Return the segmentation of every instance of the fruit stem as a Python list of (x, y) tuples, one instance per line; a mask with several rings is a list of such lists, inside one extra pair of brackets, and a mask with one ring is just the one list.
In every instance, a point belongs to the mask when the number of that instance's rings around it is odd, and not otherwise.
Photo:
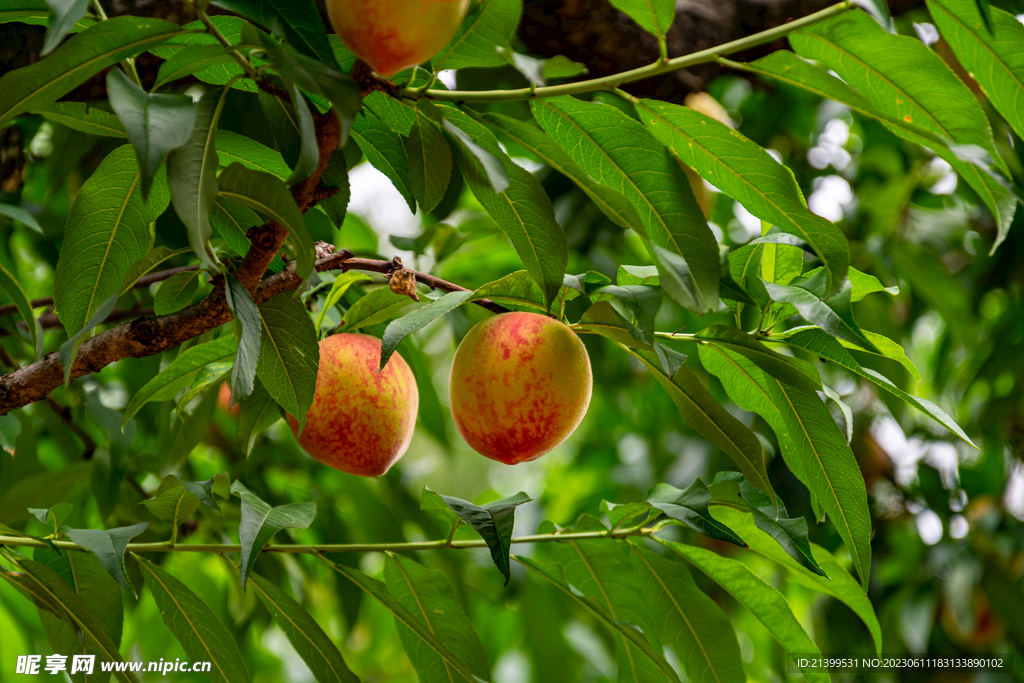
[(399, 95), (406, 97), (428, 97), (438, 101), (461, 102), (499, 102), (543, 98), (575, 94), (597, 90), (611, 90), (624, 84), (718, 60), (723, 55), (739, 52), (774, 41), (798, 30), (840, 14), (854, 7), (853, 0), (845, 0), (830, 7), (770, 29), (714, 47), (667, 60), (660, 58), (652, 64), (627, 71), (598, 78), (552, 86), (486, 91), (464, 91), (428, 90), (422, 93), (413, 88), (403, 88)]

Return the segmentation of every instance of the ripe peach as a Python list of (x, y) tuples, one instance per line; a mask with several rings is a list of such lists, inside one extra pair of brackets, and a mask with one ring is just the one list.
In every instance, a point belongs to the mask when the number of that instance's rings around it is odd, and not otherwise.
[(486, 457), (508, 464), (530, 461), (548, 452), (571, 435), (586, 413), (592, 390), (592, 374), (588, 354), (579, 337), (561, 322), (536, 313), (515, 312), (497, 315), (478, 324), (467, 334), (454, 355), (450, 381), (450, 405), (456, 426), (472, 448)]
[(327, 0), (328, 13), (334, 30), (351, 51), (369, 64), (382, 76), (389, 77), (404, 68), (414, 66), (426, 61), (444, 47), (457, 31), (468, 10), (470, 0)]
[[(305, 451), (318, 461), (338, 470), (360, 476), (381, 476), (406, 452), (412, 438), (418, 409), (418, 391), (413, 373), (402, 357), (395, 352), (382, 372), (377, 373), (381, 352), (381, 341), (373, 337), (356, 334), (337, 334), (320, 341), (320, 363), (314, 400), (307, 414), (306, 427), (297, 439)], [(297, 434), (297, 421), (291, 415), (287, 418), (293, 432)]]

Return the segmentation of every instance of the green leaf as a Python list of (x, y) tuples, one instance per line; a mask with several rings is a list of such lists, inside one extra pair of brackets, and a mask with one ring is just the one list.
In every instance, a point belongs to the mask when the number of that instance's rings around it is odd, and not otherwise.
[(241, 518), (239, 532), (241, 547), (241, 581), (243, 590), (257, 558), (271, 537), (285, 528), (308, 528), (316, 516), (317, 508), (315, 502), (295, 503), (272, 507), (246, 488), (240, 481), (235, 480), (230, 490), (241, 499)]
[(0, 264), (0, 288), (11, 300), (15, 305), (19, 314), (25, 323), (31, 337), (33, 353), (37, 361), (41, 356), (43, 350), (42, 343), (43, 339), (41, 328), (34, 315), (32, 306), (24, 290), (16, 277)]
[(829, 272), (828, 292), (837, 292), (846, 278), (849, 265), (849, 250), (845, 237), (839, 228), (808, 210), (792, 171), (777, 162), (762, 148), (726, 125), (687, 107), (645, 98), (638, 106), (638, 112), (650, 132), (678, 155), (682, 161), (723, 192), (733, 197), (754, 215), (801, 239), (812, 247)]
[(260, 576), (253, 574), (249, 578), (257, 596), (313, 674), (318, 683), (359, 683), (358, 677), (353, 674), (344, 661), (338, 649), (317, 622), (298, 602), (274, 584)]
[(200, 271), (187, 271), (171, 276), (161, 284), (154, 299), (154, 312), (158, 315), (164, 315), (178, 311), (190, 304), (198, 289), (200, 282)]
[(929, 0), (928, 7), (937, 27), (962, 65), (974, 78), (992, 105), (1018, 135), (1024, 137), (1024, 26), (1011, 14), (999, 8), (990, 8), (988, 3), (975, 0)]
[(256, 379), (253, 391), (241, 402), (239, 415), (237, 436), (239, 448), (246, 456), (250, 455), (257, 436), (281, 418), (281, 412), (277, 404), (260, 382)]
[(141, 173), (141, 186), (143, 201), (147, 200), (153, 180), (167, 153), (189, 141), (196, 118), (196, 110), (191, 97), (184, 95), (150, 94), (134, 83), (119, 68), (109, 70), (106, 81), (110, 104), (126, 129), (129, 140), (135, 150)]
[(671, 375), (666, 373), (655, 351), (645, 351), (626, 348), (628, 352), (640, 360), (668, 393), (690, 427), (716, 445), (733, 459), (747, 478), (775, 499), (775, 494), (767, 476), (761, 444), (753, 432), (724, 408), (701, 383), (695, 373), (683, 364), (679, 364), (677, 371)]
[[(279, 44), (265, 34), (249, 26), (243, 26), (242, 33), (246, 42), (258, 42), (278, 73), (287, 81), (315, 96), (330, 103), (341, 124), (341, 135), (340, 144), (344, 145), (354, 118), (362, 108), (359, 85), (349, 76), (336, 69), (333, 57), (316, 59), (293, 51), (287, 45)], [(317, 14), (316, 24), (322, 32), (323, 23)], [(304, 4), (308, 3), (312, 10), (312, 3), (307, 0), (297, 0)], [(250, 41), (249, 34), (256, 36)]]
[(137, 597), (136, 593), (125, 575), (124, 560), (125, 548), (132, 538), (140, 534), (148, 528), (148, 521), (130, 526), (107, 530), (62, 528), (65, 534), (76, 544), (93, 552), (99, 562), (108, 573), (123, 587)]
[(854, 578), (829, 552), (815, 544), (810, 544), (814, 559), (828, 577), (815, 574), (799, 564), (770, 536), (756, 527), (752, 519), (745, 513), (729, 507), (714, 505), (713, 510), (714, 516), (737, 532), (752, 551), (774, 560), (789, 570), (791, 576), (801, 585), (834, 597), (846, 605), (864, 622), (872, 636), (877, 652), (882, 652), (882, 635), (880, 626), (869, 598)]
[[(864, 334), (877, 348), (876, 355), (894, 360), (903, 365), (916, 381), (921, 381), (921, 376), (917, 368), (906, 354), (905, 349), (898, 343), (880, 334), (865, 330)], [(859, 346), (842, 339), (836, 339), (842, 346), (848, 349), (864, 352)]]
[(764, 373), (744, 356), (721, 347), (700, 346), (700, 358), (706, 369), (720, 379), (727, 392), (740, 408), (761, 415), (777, 435), (785, 462), (793, 472), (823, 504), (827, 513), (850, 552), (862, 581), (866, 586), (870, 573), (870, 541), (871, 525), (865, 484), (853, 453), (828, 410), (816, 393), (787, 385)]
[(181, 485), (187, 490), (193, 493), (199, 499), (200, 503), (220, 512), (221, 511), (219, 506), (213, 497), (214, 493), (225, 499), (230, 498), (230, 478), (226, 473), (215, 475), (212, 479), (199, 482), (181, 481)]
[(121, 294), (125, 293), (134, 287), (140, 278), (154, 270), (159, 265), (172, 258), (190, 252), (188, 248), (173, 250), (161, 245), (153, 248), (141, 259), (132, 264), (121, 286)]
[(899, 286), (888, 287), (884, 287), (878, 279), (871, 275), (863, 273), (851, 267), (849, 271), (849, 276), (852, 288), (851, 295), (851, 302), (856, 302), (861, 300), (869, 294), (879, 292), (885, 292), (892, 295), (899, 294)]
[[(676, 674), (664, 658), (658, 655), (660, 634), (656, 632), (650, 610), (644, 599), (635, 560), (628, 544), (622, 541), (594, 540), (574, 540), (554, 545), (553, 554), (561, 566), (570, 585), (604, 608), (610, 617), (618, 622), (637, 626), (649, 642), (647, 651), (637, 648), (632, 639), (620, 635), (621, 644), (616, 642), (619, 662), (619, 681), (638, 683), (655, 680), (677, 680)], [(606, 528), (591, 517), (584, 516), (573, 531), (598, 531)]]
[[(863, 13), (851, 12), (793, 34), (789, 38), (795, 51), (805, 57), (822, 62), (859, 91), (878, 108), (960, 145), (976, 145), (993, 159), (997, 170), (1009, 175), (995, 148), (989, 123), (979, 101), (937, 54), (915, 38), (889, 34)], [(979, 195), (996, 218), (998, 233), (993, 249), (1004, 239), (1016, 208), (1016, 201), (1010, 192), (990, 175), (968, 161), (961, 160), (954, 151), (945, 146), (935, 145), (903, 127), (890, 126), (893, 132), (912, 141), (929, 146), (958, 172)]]
[[(212, 228), (227, 244), (234, 251), (243, 257), (249, 250), (251, 243), (247, 234), (249, 229), (262, 223), (262, 219), (254, 212), (247, 208), (226, 200), (222, 197), (218, 197), (212, 204), (209, 219)], [(277, 272), (284, 268), (284, 264), (279, 255), (275, 255), (268, 268), (272, 271)]]
[(647, 602), (651, 607), (657, 632), (663, 634), (681, 661), (690, 681), (746, 682), (735, 633), (729, 619), (715, 603), (697, 587), (685, 566), (657, 555), (643, 548), (632, 546), (638, 560), (637, 571)]
[(184, 584), (150, 561), (138, 557), (138, 562), (165, 624), (181, 645), (192, 661), (212, 662), (211, 671), (207, 674), (213, 683), (248, 683), (248, 677), (243, 659), (233, 636), (205, 602)]
[(568, 257), (568, 249), (564, 234), (556, 221), (550, 200), (540, 183), (533, 175), (513, 162), (502, 152), (495, 139), (488, 129), (455, 108), (445, 106), (445, 117), (473, 139), (487, 153), (501, 160), (510, 185), (504, 192), (494, 193), (483, 166), (476, 156), (468, 153), (463, 145), (456, 146), (456, 157), (467, 183), (477, 199), (510, 239), (526, 269), (544, 290), (546, 303), (550, 304), (555, 299), (562, 284)]
[(581, 318), (579, 322), (571, 326), (575, 332), (598, 334), (625, 347), (653, 350), (653, 345), (641, 341), (635, 336), (636, 326), (625, 320), (612, 306), (608, 301), (601, 301), (590, 307)]
[(351, 581), (366, 593), (374, 598), (393, 614), (396, 620), (409, 629), (434, 651), (450, 666), (469, 682), (474, 683), (478, 680), (469, 668), (445, 646), (431, 630), (390, 593), (384, 583), (350, 567), (335, 563), (327, 562), (334, 570)]
[(148, 202), (143, 202), (139, 186), (141, 177), (132, 147), (125, 145), (109, 153), (78, 193), (68, 218), (61, 253), (54, 276), (53, 293), (56, 311), (69, 335), (78, 333), (104, 302), (112, 296), (119, 294), (121, 285), (132, 264), (146, 256), (153, 242), (152, 224), (168, 205), (169, 197), (164, 171), (160, 169), (155, 178)]
[(57, 102), (45, 106), (33, 109), (33, 113), (38, 113), (51, 122), (58, 123), (74, 130), (97, 136), (127, 138), (127, 133), (117, 116), (97, 107), (81, 102)]
[(313, 241), (307, 230), (301, 214), (290, 191), (279, 179), (268, 173), (247, 168), (239, 163), (232, 163), (217, 178), (220, 195), (224, 198), (265, 214), (287, 230), (296, 252), (296, 273), (304, 279), (312, 272), (315, 262), (315, 251)]
[(815, 287), (813, 282), (797, 281), (790, 285), (781, 285), (768, 282), (764, 283), (766, 290), (773, 301), (792, 304), (807, 321), (820, 327), (833, 336), (843, 339), (871, 352), (877, 352), (876, 347), (867, 337), (853, 318), (851, 306), (851, 295), (852, 289), (848, 280), (838, 293), (828, 298), (820, 297), (821, 290)]
[(296, 123), (298, 127), (299, 147), (297, 158), (293, 166), (293, 170), (286, 182), (289, 185), (295, 182), (309, 178), (316, 170), (319, 164), (320, 155), (313, 118), (306, 100), (297, 86), (289, 80), (288, 89), (292, 99), (297, 105), (291, 108), (296, 118)]
[(351, 135), (370, 163), (392, 181), (392, 183), (405, 200), (412, 212), (416, 211), (416, 200), (410, 188), (409, 171), (405, 145), (401, 136), (372, 114), (366, 113), (356, 118), (352, 127)]
[[(656, 541), (680, 555), (702, 571), (711, 579), (717, 583), (757, 618), (796, 661), (798, 655), (820, 655), (818, 648), (798, 621), (785, 597), (775, 588), (765, 582), (741, 562), (723, 556), (703, 548), (677, 543), (654, 537)], [(804, 667), (804, 673), (810, 683), (829, 683), (828, 673), (810, 667)]]
[(0, 203), (0, 215), (6, 216), (12, 220), (20, 222), (38, 233), (42, 233), (42, 229), (33, 215), (21, 207), (10, 204)]
[[(34, 560), (52, 569), (77, 593), (95, 621), (116, 648), (121, 644), (124, 610), (121, 589), (90, 553), (59, 551), (48, 549), (37, 549), (34, 553)], [(85, 637), (83, 643), (76, 632), (75, 627), (46, 610), (39, 610), (40, 619), (54, 652), (72, 654), (93, 654), (103, 656), (103, 648), (91, 638)], [(71, 677), (77, 683), (85, 680), (84, 673)], [(109, 673), (105, 676), (101, 673), (95, 680), (109, 681)]]
[(672, 0), (611, 0), (611, 4), (617, 9), (625, 13), (645, 30), (659, 37), (664, 36), (675, 19), (676, 3)]
[(382, 371), (402, 340), (410, 334), (421, 329), (430, 323), (442, 317), (469, 300), (473, 295), (473, 291), (458, 291), (447, 293), (438, 299), (394, 321), (388, 325), (383, 336), (381, 358), (378, 372)]
[(342, 273), (336, 277), (328, 294), (321, 304), (321, 310), (316, 321), (316, 329), (319, 331), (322, 327), (326, 313), (331, 308), (337, 304), (352, 285), (362, 282), (372, 281), (372, 279), (368, 274), (357, 272)]
[[(123, 662), (116, 645), (82, 599), (57, 572), (44, 564), (30, 560), (23, 559), (16, 562), (22, 573), (9, 572), (0, 568), (0, 576), (27, 594), (38, 605), (52, 612), (77, 629), (95, 645), (100, 656), (111, 662)], [(129, 671), (115, 672), (118, 679), (127, 683), (138, 683), (138, 679)]]
[(574, 182), (608, 218), (621, 227), (633, 229), (642, 234), (644, 230), (639, 214), (626, 197), (621, 193), (596, 182), (560, 147), (543, 131), (535, 125), (506, 116), (489, 112), (480, 115), (483, 120), (517, 143), (529, 150), (549, 166)]
[(154, 90), (174, 81), (191, 75), (212, 65), (234, 63), (234, 59), (229, 55), (221, 44), (197, 44), (186, 46), (178, 50), (164, 62), (160, 66), (156, 81), (153, 86)]
[(814, 391), (822, 390), (821, 378), (812, 364), (792, 357), (788, 357), (772, 350), (742, 330), (724, 325), (714, 325), (700, 331), (695, 335), (699, 339), (706, 340), (740, 354), (752, 361), (762, 370), (772, 376), (790, 385)]
[(670, 665), (663, 669), (659, 668), (665, 660), (663, 656), (655, 651), (645, 636), (637, 629), (620, 621), (610, 614), (601, 602), (590, 596), (583, 595), (567, 582), (561, 566), (531, 558), (519, 556), (511, 556), (514, 560), (544, 578), (574, 601), (595, 616), (607, 623), (616, 634), (629, 644), (626, 652), (631, 652), (631, 648), (639, 651), (670, 681), (678, 683), (679, 679)]
[(125, 409), (122, 425), (127, 423), (147, 402), (155, 400), (168, 400), (189, 385), (180, 383), (183, 379), (188, 381), (203, 368), (213, 363), (232, 359), (237, 349), (235, 339), (228, 334), (215, 340), (194, 346), (185, 350), (172, 362), (158, 374), (139, 389)]
[(217, 173), (219, 161), (215, 145), (217, 123), (224, 100), (222, 91), (215, 89), (206, 93), (195, 107), (195, 123), (190, 135), (183, 145), (170, 152), (167, 159), (169, 184), (173, 206), (186, 229), (190, 246), (202, 263), (214, 273), (222, 269), (209, 244), (212, 234), (210, 219), (211, 208), (218, 195)]
[(175, 475), (167, 475), (162, 481), (155, 495), (151, 498), (141, 502), (154, 516), (175, 526), (189, 517), (198, 509), (201, 503), (197, 495), (183, 486), (181, 481)]
[(232, 405), (252, 393), (261, 349), (262, 324), (260, 312), (246, 287), (234, 276), (228, 275), (225, 292), (229, 305), (235, 316), (238, 345), (231, 376), (231, 399)]
[(154, 47), (181, 33), (181, 28), (173, 23), (157, 19), (124, 16), (97, 23), (71, 38), (47, 57), (27, 67), (10, 71), (0, 78), (0, 128), (5, 125), (18, 114), (50, 104), (70, 92), (96, 74), (124, 59)]
[(707, 313), (710, 309), (701, 291), (694, 280), (690, 267), (683, 257), (655, 244), (650, 244), (650, 248), (659, 273), (659, 284), (666, 295), (677, 304), (699, 315)]
[(712, 306), (718, 301), (719, 263), (717, 243), (690, 189), (689, 183), (677, 160), (638, 122), (618, 109), (608, 105), (584, 102), (568, 97), (557, 97), (531, 103), (535, 117), (552, 138), (568, 152), (578, 164), (598, 182), (608, 186), (626, 196), (638, 212), (646, 230), (640, 233), (656, 244), (684, 258), (707, 305)]
[(506, 587), (510, 579), (509, 554), (511, 534), (513, 530), (515, 507), (533, 500), (522, 491), (512, 496), (479, 506), (458, 498), (447, 496), (441, 496), (445, 503), (465, 522), (474, 528), (487, 544), (493, 560), (505, 579)]
[[(490, 681), (490, 666), (482, 644), (468, 617), (456, 599), (448, 580), (442, 571), (428, 569), (407, 558), (388, 553), (385, 562), (384, 575), (387, 588), (391, 595), (428, 628), (448, 650), (458, 657), (477, 678)], [(454, 668), (409, 628), (399, 622), (398, 629), (405, 650), (422, 681), (459, 681)]]
[(288, 43), (305, 55), (331, 67), (337, 65), (328, 40), (324, 24), (314, 2), (310, 0), (289, 0), (272, 2), (268, 0), (215, 0), (213, 3), (250, 19), (255, 22), (280, 33)]
[(48, 509), (42, 509), (28, 508), (29, 513), (36, 517), (41, 523), (52, 528), (54, 533), (58, 533), (61, 525), (73, 511), (73, 506), (68, 503), (60, 503)]
[(712, 517), (709, 511), (709, 505), (711, 501), (711, 492), (701, 479), (697, 478), (687, 489), (681, 490), (664, 483), (656, 485), (648, 495), (648, 502), (655, 508), (670, 518), (680, 522), (706, 536), (745, 547), (737, 535)]
[(332, 155), (321, 177), (321, 185), (330, 188), (334, 188), (339, 191), (321, 202), (318, 206), (322, 208), (335, 226), (342, 226), (346, 218), (348, 205), (351, 197), (351, 191), (348, 168), (344, 154), (337, 153)]
[(420, 509), (428, 512), (450, 525), (457, 524), (461, 524), (461, 518), (445, 503), (443, 498), (439, 494), (424, 487), (421, 497)]
[(28, 24), (47, 25), (49, 11), (45, 0), (3, 0), (0, 4), (0, 23), (18, 22)]
[(399, 311), (412, 304), (412, 300), (403, 295), (397, 294), (385, 287), (372, 290), (358, 300), (346, 311), (339, 332), (353, 332), (359, 329), (384, 322), (398, 315)]
[(547, 305), (544, 292), (536, 281), (524, 269), (509, 274), (495, 281), (484, 284), (473, 293), (471, 300), (489, 299), (494, 302), (507, 305), (531, 308), (543, 312), (547, 312)]
[(522, 2), (518, 0), (481, 0), (463, 22), (460, 28), (448, 45), (432, 59), (432, 70), (436, 72), (442, 70), (469, 67), (503, 67), (508, 61), (507, 53), (498, 50), (509, 50), (508, 43), (512, 34), (518, 26), (522, 12)]
[(312, 403), (315, 392), (319, 361), (319, 348), (316, 331), (303, 304), (288, 292), (273, 297), (258, 307), (263, 324), (260, 352), (256, 370), (256, 375), (275, 401), (298, 421), (300, 433), (305, 426), (306, 414)]
[(483, 147), (472, 137), (451, 121), (446, 118), (441, 122), (444, 129), (475, 159), (486, 174), (492, 190), (496, 193), (502, 193), (508, 188), (510, 183), (504, 163), (500, 156)]
[[(732, 496), (739, 495), (752, 515), (755, 525), (776, 540), (787, 553), (804, 567), (815, 574), (828, 578), (813, 557), (808, 537), (809, 529), (806, 519), (801, 516), (791, 518), (782, 500), (777, 501), (777, 507), (772, 505), (765, 495), (753, 487), (744, 479), (739, 482), (728, 482), (729, 473), (720, 473), (713, 488), (713, 496), (717, 502), (723, 491), (723, 487), (732, 487)], [(824, 512), (821, 512), (821, 522), (824, 518)], [(742, 476), (735, 472), (736, 477)]]
[(383, 121), (394, 131), (405, 137), (410, 135), (418, 117), (418, 111), (417, 107), (412, 106), (406, 101), (389, 95), (379, 90), (373, 90), (363, 100), (364, 107), (369, 110), (376, 116)]
[(428, 117), (416, 110), (415, 119), (404, 145), (408, 164), (408, 176), (411, 190), (423, 213), (431, 212), (440, 202), (447, 190), (452, 169), (452, 156), (451, 149), (444, 135)]
[(275, 151), (248, 137), (226, 130), (218, 130), (216, 138), (216, 149), (223, 164), (239, 163), (252, 170), (266, 172), (283, 180), (290, 175), (291, 169), (279, 152)]
[(944, 411), (932, 402), (905, 392), (888, 379), (875, 371), (861, 366), (856, 360), (840, 343), (820, 329), (814, 328), (804, 328), (794, 332), (784, 339), (787, 344), (806, 349), (827, 360), (834, 362), (852, 373), (870, 381), (899, 399), (911, 405), (951, 431), (970, 445), (977, 447), (958, 424)]
[(69, 384), (74, 363), (80, 346), (96, 327), (104, 322), (112, 313), (121, 293), (116, 292), (100, 305), (92, 316), (79, 331), (72, 335), (59, 347), (58, 354), (63, 370), (65, 387)]

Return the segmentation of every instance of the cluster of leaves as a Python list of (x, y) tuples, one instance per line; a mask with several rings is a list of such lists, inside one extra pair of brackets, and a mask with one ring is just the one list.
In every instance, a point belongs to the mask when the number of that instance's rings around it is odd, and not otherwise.
[[(971, 439), (943, 409), (871, 367), (880, 359), (899, 372), (918, 373), (899, 342), (858, 325), (852, 307), (870, 294), (898, 292), (858, 269), (841, 228), (810, 210), (795, 174), (763, 146), (714, 117), (677, 104), (603, 92), (585, 100), (586, 84), (547, 85), (580, 73), (564, 60), (538, 61), (516, 52), (512, 37), (521, 9), (519, 0), (483, 0), (431, 66), (398, 74), (399, 97), (375, 91), (363, 99), (349, 73), (356, 60), (322, 25), (311, 2), (285, 12), (255, 1), (219, 3), (243, 16), (206, 16), (185, 28), (153, 19), (93, 17), (82, 2), (63, 14), (36, 0), (0, 3), (0, 21), (46, 23), (49, 57), (0, 78), (0, 122), (38, 127), (40, 120), (114, 142), (69, 205), (53, 277), (53, 302), (64, 331), (44, 335), (19, 276), (3, 268), (0, 283), (25, 324), (10, 326), (29, 361), (58, 341), (66, 380), (78, 347), (118, 306), (141, 295), (132, 290), (141, 277), (170, 262), (197, 265), (162, 282), (151, 301), (157, 316), (182, 311), (221, 280), (236, 323), (201, 336), (135, 383), (122, 415), (93, 398), (89, 414), (109, 434), (104, 517), (118, 504), (134, 423), (144, 416), (160, 424), (160, 472), (184, 466), (207, 432), (223, 382), (239, 403), (237, 450), (248, 455), (286, 412), (303, 420), (315, 389), (319, 338), (333, 329), (383, 334), (382, 368), (396, 349), (420, 354), (410, 337), (446, 315), (459, 327), (479, 314), (466, 305), (480, 299), (555, 316), (579, 333), (604, 336), (650, 372), (694, 432), (720, 449), (742, 472), (680, 490), (656, 487), (646, 503), (604, 507), (612, 527), (584, 517), (572, 529), (541, 532), (596, 534), (555, 548), (542, 559), (509, 556), (514, 499), (483, 507), (427, 494), (423, 503), (457, 527), (461, 519), (482, 534), (507, 584), (513, 561), (522, 563), (611, 630), (622, 678), (677, 680), (660, 651), (670, 645), (690, 678), (743, 679), (738, 646), (721, 610), (697, 588), (681, 562), (670, 562), (634, 538), (671, 521), (717, 540), (745, 545), (784, 564), (800, 583), (834, 596), (864, 620), (878, 653), (881, 629), (863, 590), (830, 552), (809, 542), (805, 517), (789, 515), (765, 459), (763, 439), (773, 432), (784, 465), (806, 489), (814, 519), (830, 521), (864, 587), (872, 571), (868, 490), (851, 445), (856, 417), (814, 364), (848, 373), (917, 410), (973, 446)], [(1019, 162), (1005, 153), (969, 85), (981, 88), (1006, 129), (1022, 138), (1020, 52), (1024, 29), (1009, 13), (990, 7), (987, 20), (972, 0), (930, 0), (927, 9), (949, 48), (973, 79), (966, 84), (937, 53), (915, 38), (894, 33), (887, 14), (839, 11), (790, 35), (790, 47), (749, 63), (712, 59), (808, 97), (826, 97), (949, 163), (993, 219), (993, 250), (1008, 237), (1019, 194), (1011, 177)], [(359, 274), (315, 275), (313, 239), (351, 236), (359, 221), (348, 214), (348, 169), (364, 158), (388, 178), (411, 209), (430, 217), (422, 236), (391, 241), (417, 255), (432, 254), (436, 272), (483, 235), (503, 235), (514, 251), (510, 274), (438, 297), (418, 305)], [(395, 615), (405, 651), (423, 679), (490, 678), (487, 658), (444, 576), (398, 555), (386, 559), (383, 584), (343, 563), (332, 565)], [(350, 676), (338, 650), (294, 598), (251, 572), (261, 549), (276, 531), (314, 524), (311, 502), (272, 507), (235, 482), (240, 500), (240, 572), (318, 677), (329, 681)], [(736, 561), (697, 546), (654, 539), (698, 568), (757, 617), (790, 654), (816, 651), (783, 597)], [(199, 597), (160, 567), (140, 558), (137, 566), (189, 657), (201, 659), (200, 644), (216, 643), (228, 669), (245, 673), (232, 638)], [(4, 575), (35, 597), (54, 633), (86, 632), (85, 647), (116, 654), (120, 631), (90, 612), (33, 561), (11, 555), (20, 570)], [(258, 306), (234, 273), (249, 249), (248, 230), (267, 220), (287, 230), (286, 264), (311, 285), (300, 293), (281, 293)], [(611, 268), (588, 270), (549, 183), (514, 159), (525, 156), (555, 173), (602, 221), (629, 231)], [(434, 80), (437, 70), (509, 67), (532, 83), (529, 107), (471, 107)], [(63, 530), (55, 507), (39, 521), (86, 549), (122, 588), (131, 588), (122, 554), (141, 527)], [(216, 479), (194, 484), (171, 476), (145, 505), (177, 537), (182, 522), (224, 490)], [(344, 147), (332, 156), (318, 184), (337, 193), (303, 215), (288, 187), (318, 172), (317, 124), (331, 111), (341, 121)], [(761, 236), (742, 242), (717, 236), (703, 208), (704, 187), (688, 170), (761, 221)], [(621, 3), (621, 9), (663, 40), (675, 3)], [(109, 67), (106, 104), (56, 101)], [(259, 108), (271, 134), (258, 141), (233, 122), (242, 101)], [(165, 60), (149, 93), (134, 77), (133, 58), (146, 50)], [(657, 330), (667, 308), (698, 332), (681, 334)], [(35, 558), (60, 576), (79, 553), (47, 554)], [(694, 616), (713, 645), (699, 649), (679, 624)], [(460, 202), (480, 211), (477, 222), (441, 223)], [(23, 207), (2, 204), (5, 215), (43, 231), (40, 221)], [(174, 226), (176, 241), (157, 246), (158, 222)], [(755, 427), (726, 409), (725, 398), (760, 421)], [(205, 85), (198, 103), (181, 90), (194, 79)], [(431, 432), (446, 441), (435, 395)], [(417, 380), (430, 384), (429, 369), (419, 366)], [(796, 315), (807, 325), (781, 329)], [(287, 267), (277, 256), (268, 270)]]
[[(541, 557), (510, 555), (515, 509), (531, 499), (523, 493), (481, 506), (424, 489), (420, 507), (451, 526), (448, 540), (426, 545), (464, 547), (475, 544), (453, 540), (463, 522), (478, 532), (507, 583), (513, 561), (575, 602), (585, 612), (612, 630), (621, 671), (630, 672), (630, 680), (680, 680), (662, 652), (666, 646), (676, 653), (688, 678), (746, 681), (734, 631), (725, 612), (696, 585), (686, 565), (699, 569), (753, 614), (791, 655), (819, 653), (783, 595), (742, 563), (691, 544), (669, 541), (652, 533), (680, 524), (711, 538), (756, 550), (805, 582), (847, 604), (864, 622), (881, 652), (880, 626), (860, 586), (829, 552), (808, 542), (806, 521), (776, 507), (738, 473), (721, 473), (709, 488), (699, 478), (685, 491), (660, 483), (643, 503), (601, 504), (611, 526), (585, 514), (572, 528), (558, 528), (546, 521), (531, 540), (552, 542)], [(126, 572), (125, 552), (130, 540), (145, 531), (147, 523), (104, 531), (70, 528), (62, 523), (72, 511), (67, 503), (28, 511), (53, 531), (42, 538), (2, 528), (14, 538), (34, 539), (39, 545), (31, 559), (11, 549), (3, 552), (10, 569), (0, 567), (0, 576), (35, 604), (52, 647), (58, 652), (98, 654), (106, 662), (122, 662), (118, 652), (123, 628), (121, 588), (136, 594), (129, 572), (150, 589), (166, 625), (193, 661), (212, 661), (216, 681), (249, 681), (241, 654), (223, 623), (188, 585), (134, 551)], [(154, 517), (177, 528), (203, 506), (222, 514), (217, 498), (239, 497), (239, 566), (241, 586), (251, 588), (319, 681), (357, 681), (337, 647), (302, 605), (274, 583), (252, 572), (257, 559), (265, 551), (300, 553), (320, 550), (288, 545), (266, 548), (269, 539), (284, 529), (307, 529), (318, 512), (313, 502), (271, 506), (237, 480), (229, 486), (227, 474), (202, 482), (183, 481), (170, 474), (145, 506)], [(490, 680), (490, 666), (480, 639), (443, 573), (423, 566), (407, 556), (388, 552), (382, 582), (348, 565), (322, 560), (393, 614), (405, 651), (422, 680), (438, 680), (459, 675), (469, 681)], [(671, 552), (667, 558), (647, 548), (642, 538), (647, 536)], [(808, 680), (827, 680), (824, 672), (808, 669)], [(137, 680), (130, 673), (120, 672), (122, 681)], [(173, 537), (161, 550), (175, 548)], [(66, 537), (79, 547), (59, 541)]]

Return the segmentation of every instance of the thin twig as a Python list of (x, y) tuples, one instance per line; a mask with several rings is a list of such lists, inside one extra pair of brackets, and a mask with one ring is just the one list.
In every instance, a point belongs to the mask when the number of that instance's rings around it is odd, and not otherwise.
[(744, 51), (779, 39), (796, 31), (854, 8), (855, 2), (847, 0), (817, 12), (770, 29), (714, 47), (667, 60), (659, 59), (651, 64), (627, 71), (598, 78), (550, 86), (488, 91), (430, 90), (421, 93), (415, 88), (404, 88), (399, 94), (404, 97), (427, 97), (434, 100), (452, 102), (496, 102), (537, 99), (602, 90), (611, 90), (622, 85), (698, 65), (717, 61), (721, 56)]
[[(427, 541), (399, 543), (280, 545), (268, 545), (262, 548), (262, 553), (305, 554), (338, 553), (359, 553), (393, 551), (397, 552), (421, 550), (485, 548), (488, 544), (482, 539), (456, 540), (443, 539)], [(654, 531), (651, 527), (623, 529), (625, 530), (541, 534), (510, 538), (510, 544), (559, 542), (588, 539), (605, 539), (614, 540), (629, 537), (647, 537)], [(178, 543), (173, 545), (168, 541), (148, 543), (128, 543), (125, 552), (193, 552), (222, 554), (227, 553), (238, 553), (242, 550), (240, 544), (200, 544)], [(0, 536), (0, 546), (21, 547), (48, 547), (48, 543), (34, 538), (11, 536)], [(69, 541), (52, 541), (57, 548), (82, 552), (87, 550)]]
[[(147, 287), (155, 283), (163, 281), (179, 273), (194, 271), (199, 269), (198, 265), (185, 266), (152, 273), (142, 276), (138, 280), (133, 286), (133, 288), (142, 288)], [(49, 307), (53, 305), (54, 301), (52, 296), (35, 299), (30, 301), (30, 306), (34, 309)], [(15, 314), (19, 311), (14, 304), (0, 305), (0, 317)]]

